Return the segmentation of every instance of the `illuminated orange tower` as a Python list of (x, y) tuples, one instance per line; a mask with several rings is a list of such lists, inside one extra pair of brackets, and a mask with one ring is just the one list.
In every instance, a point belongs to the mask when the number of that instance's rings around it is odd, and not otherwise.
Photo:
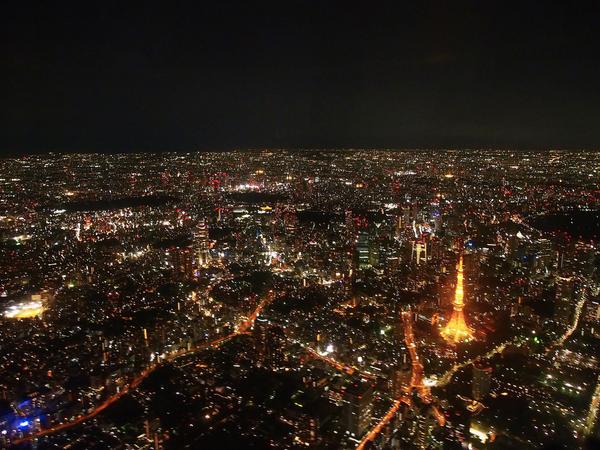
[(464, 309), (464, 293), (463, 280), (464, 276), (463, 271), (463, 258), (461, 254), (458, 267), (457, 280), (453, 305), (453, 311), (450, 320), (441, 332), (442, 336), (449, 342), (454, 343), (470, 340), (473, 338), (473, 332), (467, 325), (465, 321), (463, 309)]

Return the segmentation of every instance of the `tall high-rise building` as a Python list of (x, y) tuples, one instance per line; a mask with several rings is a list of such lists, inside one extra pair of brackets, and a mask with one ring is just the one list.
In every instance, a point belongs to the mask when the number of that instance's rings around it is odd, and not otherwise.
[(491, 383), (492, 369), (490, 366), (482, 363), (474, 363), (473, 366), (472, 393), (473, 398), (478, 401), (483, 399), (489, 392)]
[(403, 420), (400, 426), (399, 437), (407, 444), (406, 448), (416, 448), (421, 449), (432, 448), (431, 443), (432, 437), (436, 428), (436, 414), (433, 405), (426, 403), (418, 396), (416, 392), (413, 392), (410, 406), (403, 406)]
[(357, 437), (362, 436), (369, 427), (372, 419), (372, 405), (374, 388), (371, 383), (360, 380), (354, 380), (346, 386), (342, 397), (344, 402), (343, 423), (346, 430), (351, 434)]
[(374, 267), (378, 266), (381, 263), (380, 254), (381, 247), (378, 239), (372, 238), (369, 242), (369, 264)]
[(193, 260), (192, 249), (189, 247), (174, 247), (169, 250), (169, 252), (173, 269), (174, 278), (178, 280), (191, 278), (193, 275)]
[(287, 208), (284, 212), (283, 216), (284, 226), (286, 233), (291, 234), (295, 233), (298, 228), (298, 219), (296, 210), (292, 208)]
[(402, 215), (398, 215), (398, 216), (394, 218), (394, 236), (397, 238), (401, 237), (403, 229), (403, 220)]
[(455, 343), (472, 339), (473, 335), (472, 331), (467, 325), (464, 316), (464, 284), (463, 261), (462, 254), (459, 261), (457, 275), (457, 279), (453, 304), (453, 310), (449, 321), (442, 331), (441, 334), (448, 342)]
[(418, 205), (413, 205), (412, 212), (411, 210), (412, 218), (413, 222), (418, 221), (419, 221), (420, 209)]
[(353, 214), (351, 210), (346, 210), (345, 213), (345, 224), (348, 234), (352, 234), (354, 230), (354, 227)]
[(208, 227), (205, 219), (203, 217), (198, 223), (196, 230), (195, 242), (196, 244), (196, 266), (199, 267), (206, 265), (210, 261), (209, 242)]
[(411, 212), (410, 205), (407, 205), (402, 207), (402, 224), (403, 226), (407, 226), (410, 222), (411, 216)]
[(418, 266), (421, 262), (426, 262), (428, 258), (427, 249), (427, 243), (422, 240), (412, 241), (412, 251), (411, 260), (415, 260)]
[(427, 408), (424, 413), (420, 414), (416, 420), (416, 424), (415, 443), (420, 449), (430, 448), (430, 440), (433, 433), (436, 427), (436, 420), (431, 408)]
[(358, 268), (361, 269), (368, 267), (370, 264), (370, 249), (369, 236), (366, 231), (359, 232), (355, 250), (356, 252), (356, 257)]
[(558, 276), (556, 279), (556, 293), (554, 309), (554, 320), (559, 323), (566, 324), (570, 324), (574, 308), (574, 301), (575, 281), (574, 277), (570, 277)]
[(276, 369), (282, 365), (284, 358), (283, 347), (285, 336), (281, 327), (271, 325), (259, 319), (254, 322), (253, 331), (257, 354), (257, 365), (270, 369)]
[(432, 216), (433, 216), (434, 228), (434, 232), (437, 234), (441, 233), (442, 229), (442, 217), (441, 213), (436, 211)]
[(406, 361), (398, 367), (394, 368), (392, 375), (392, 390), (394, 398), (399, 398), (404, 395), (411, 391), (412, 367)]

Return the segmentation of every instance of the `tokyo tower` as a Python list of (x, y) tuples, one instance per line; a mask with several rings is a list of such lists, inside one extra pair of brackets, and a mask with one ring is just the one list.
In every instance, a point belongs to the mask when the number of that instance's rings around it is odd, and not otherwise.
[(457, 280), (453, 304), (453, 311), (450, 320), (442, 330), (441, 333), (445, 340), (451, 343), (457, 343), (473, 339), (473, 332), (467, 325), (465, 321), (463, 309), (464, 309), (464, 293), (463, 280), (464, 276), (463, 271), (463, 258), (461, 254), (458, 267)]

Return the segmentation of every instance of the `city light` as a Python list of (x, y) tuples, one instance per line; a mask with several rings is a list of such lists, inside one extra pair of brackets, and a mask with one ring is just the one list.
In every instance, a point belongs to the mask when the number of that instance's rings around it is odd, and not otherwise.
[[(528, 152), (513, 156), (507, 151), (336, 151), (314, 154), (280, 151), (258, 152), (46, 156), (31, 160), (9, 159), (1, 161), (43, 206), (30, 213), (28, 204), (14, 202), (24, 186), (1, 181), (0, 199), (16, 211), (3, 214), (1, 337), (6, 351), (0, 366), (5, 375), (2, 388), (12, 414), (1, 428), (1, 446), (91, 444), (90, 427), (110, 434), (118, 446), (166, 448), (168, 440), (180, 439), (190, 446), (207, 444), (225, 436), (271, 443), (271, 448), (444, 448), (445, 444), (477, 448), (496, 439), (537, 448), (561, 437), (575, 449), (598, 431), (599, 387), (597, 246), (595, 238), (568, 237), (543, 225), (558, 213), (561, 230), (577, 220), (571, 212), (555, 208), (585, 199), (586, 207), (600, 203), (596, 190), (579, 180), (590, 166), (600, 167), (596, 155), (572, 152), (553, 158), (563, 181), (548, 189), (546, 152)], [(106, 411), (121, 406), (133, 409), (120, 425)], [(262, 425), (274, 419), (290, 433), (275, 433)], [(57, 177), (54, 188), (37, 175), (45, 170)], [(517, 413), (528, 420), (515, 420), (514, 405), (529, 405)], [(73, 167), (80, 168), (66, 182), (58, 182)], [(288, 180), (289, 172), (303, 174)], [(366, 163), (373, 171), (358, 170)]]
[(31, 301), (27, 302), (23, 302), (10, 305), (4, 312), (4, 317), (11, 319), (25, 319), (37, 317), (41, 316), (45, 309), (42, 302), (36, 301)]

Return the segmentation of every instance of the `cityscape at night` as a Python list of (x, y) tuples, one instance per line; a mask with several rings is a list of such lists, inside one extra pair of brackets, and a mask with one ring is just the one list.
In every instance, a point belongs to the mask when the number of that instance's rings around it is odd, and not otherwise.
[(0, 450), (600, 450), (600, 3), (522, 0), (326, 1), (56, 2), (34, 0), (3, 2), (0, 17)]
[(598, 435), (600, 319), (599, 260), (600, 154), (591, 152), (546, 151), (542, 152), (388, 150), (302, 151), (266, 150), (217, 153), (105, 154), (55, 154), (4, 159), (1, 163), (1, 278), (0, 441), (15, 448), (320, 448), (324, 449), (539, 448), (553, 442), (574, 449)]

